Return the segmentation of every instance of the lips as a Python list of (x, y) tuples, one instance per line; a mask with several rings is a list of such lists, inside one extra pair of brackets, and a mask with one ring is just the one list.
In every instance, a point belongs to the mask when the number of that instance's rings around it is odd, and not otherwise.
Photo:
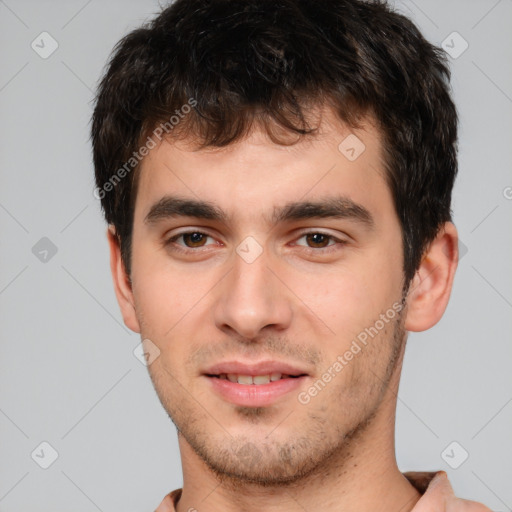
[(245, 363), (232, 361), (213, 365), (203, 372), (203, 376), (207, 378), (214, 392), (226, 401), (237, 405), (258, 407), (270, 405), (293, 390), (297, 390), (307, 378), (308, 374), (304, 369), (287, 363), (275, 361), (264, 361), (257, 363)]

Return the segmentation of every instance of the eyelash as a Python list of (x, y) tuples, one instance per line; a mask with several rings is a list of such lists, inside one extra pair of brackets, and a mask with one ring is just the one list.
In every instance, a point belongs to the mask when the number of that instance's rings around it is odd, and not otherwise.
[[(318, 234), (327, 237), (330, 241), (334, 241), (334, 244), (319, 248), (301, 246), (306, 252), (327, 254), (339, 249), (340, 247), (347, 244), (347, 241), (337, 238), (330, 234), (320, 231), (308, 231), (300, 234), (300, 236), (296, 239), (299, 240), (308, 235)], [(166, 240), (163, 244), (167, 247), (171, 247), (175, 251), (183, 253), (189, 253), (198, 252), (205, 247), (203, 246), (196, 248), (186, 248), (180, 245), (175, 244), (176, 240), (185, 235), (198, 234), (213, 238), (211, 235), (197, 230), (192, 230), (179, 233)]]

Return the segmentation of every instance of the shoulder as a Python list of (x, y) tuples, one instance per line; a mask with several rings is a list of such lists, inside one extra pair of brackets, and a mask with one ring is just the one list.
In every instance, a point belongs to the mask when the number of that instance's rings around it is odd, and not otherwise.
[(182, 490), (181, 488), (173, 491), (166, 495), (160, 504), (155, 510), (155, 512), (175, 512), (177, 502), (181, 496)]
[(454, 493), (445, 471), (439, 471), (435, 472), (407, 472), (403, 474), (422, 495), (412, 512), (430, 512), (434, 510), (441, 512), (493, 512), (488, 507), (478, 502), (456, 497)]

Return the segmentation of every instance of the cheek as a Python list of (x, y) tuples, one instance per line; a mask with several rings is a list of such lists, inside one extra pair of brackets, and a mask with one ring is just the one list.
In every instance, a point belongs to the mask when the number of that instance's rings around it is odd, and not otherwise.
[(143, 335), (150, 338), (162, 339), (177, 321), (181, 317), (185, 314), (184, 310), (188, 302), (187, 297), (190, 293), (189, 287), (183, 286), (183, 281), (176, 272), (168, 272), (151, 251), (133, 251), (133, 269), (132, 274), (134, 298), (136, 306), (136, 311), (141, 327)]
[(361, 257), (357, 264), (340, 265), (337, 269), (332, 269), (327, 272), (310, 274), (306, 273), (289, 274), (290, 286), (300, 300), (296, 305), (308, 316), (327, 334), (327, 338), (332, 338), (337, 345), (342, 345), (366, 327), (373, 324), (397, 299), (400, 286), (399, 280), (400, 276), (396, 271), (396, 263), (385, 258)]

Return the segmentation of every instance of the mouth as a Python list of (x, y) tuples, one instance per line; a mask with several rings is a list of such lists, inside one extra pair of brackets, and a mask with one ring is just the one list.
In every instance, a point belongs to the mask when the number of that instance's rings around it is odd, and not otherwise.
[(301, 369), (286, 363), (269, 361), (253, 364), (246, 364), (238, 362), (231, 362), (221, 363), (208, 369), (202, 374), (208, 381), (212, 391), (219, 397), (225, 401), (235, 405), (250, 407), (270, 406), (280, 400), (289, 399), (292, 391), (296, 390), (305, 385), (306, 380), (310, 377), (308, 373)]
[(270, 374), (258, 375), (249, 375), (230, 373), (224, 373), (216, 375), (214, 374), (205, 374), (209, 377), (223, 380), (227, 380), (233, 383), (237, 383), (243, 385), (264, 385), (285, 379), (296, 379), (306, 375), (307, 374), (293, 375), (282, 374), (278, 372), (274, 372)]

